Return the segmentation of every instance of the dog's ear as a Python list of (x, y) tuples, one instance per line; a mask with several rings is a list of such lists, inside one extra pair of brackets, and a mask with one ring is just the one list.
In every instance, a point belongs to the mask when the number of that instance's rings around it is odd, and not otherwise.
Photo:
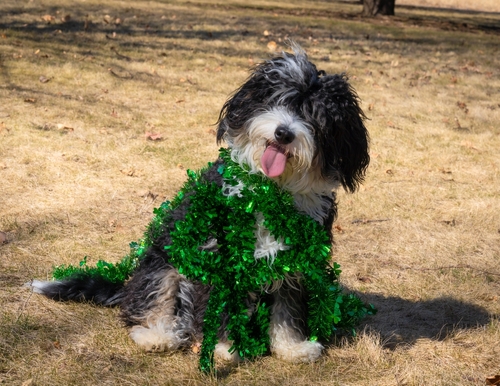
[(242, 131), (256, 111), (266, 108), (266, 102), (273, 92), (273, 88), (270, 84), (269, 77), (265, 75), (266, 69), (269, 65), (269, 62), (265, 62), (255, 67), (252, 74), (242, 86), (234, 92), (232, 96), (226, 101), (219, 114), (217, 136), (217, 143), (220, 143), (224, 138), (227, 132), (229, 137), (236, 137), (241, 129)]
[(357, 94), (349, 84), (345, 75), (339, 75), (323, 76), (318, 79), (317, 89), (310, 98), (311, 102), (310, 110), (316, 121), (320, 124), (321, 128), (316, 134), (319, 142), (319, 159), (322, 171), (325, 176), (339, 179), (342, 185), (347, 191), (354, 192), (363, 180), (370, 159), (369, 154), (369, 136), (364, 124), (365, 116), (359, 105)]

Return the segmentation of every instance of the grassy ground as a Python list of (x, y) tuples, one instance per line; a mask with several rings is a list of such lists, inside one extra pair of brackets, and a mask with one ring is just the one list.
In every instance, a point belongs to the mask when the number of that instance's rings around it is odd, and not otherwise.
[[(250, 1), (140, 1), (54, 0), (50, 2), (3, 0), (0, 11), (0, 238), (0, 382), (11, 385), (237, 385), (483, 385), (486, 377), (500, 374), (500, 222), (498, 218), (500, 207), (500, 100), (500, 14), (444, 11), (399, 6), (397, 18), (369, 20), (359, 17), (359, 3), (293, 0), (288, 2)], [(288, 365), (268, 356), (233, 368), (222, 368), (217, 378), (202, 376), (198, 371), (195, 353), (147, 354), (135, 347), (118, 321), (117, 310), (78, 304), (59, 304), (31, 294), (22, 285), (31, 278), (48, 279), (53, 264), (76, 263), (87, 254), (91, 263), (100, 258), (115, 262), (128, 252), (128, 242), (139, 239), (154, 207), (173, 196), (184, 180), (186, 168), (197, 169), (217, 155), (213, 124), (226, 97), (248, 76), (248, 67), (284, 47), (285, 38), (293, 38), (305, 48), (318, 67), (332, 73), (347, 71), (362, 100), (372, 140), (371, 163), (366, 182), (356, 195), (340, 194), (340, 215), (335, 227), (334, 259), (342, 265), (344, 285), (378, 307), (379, 313), (365, 322), (355, 339), (343, 340), (327, 349), (322, 359), (311, 365)]]

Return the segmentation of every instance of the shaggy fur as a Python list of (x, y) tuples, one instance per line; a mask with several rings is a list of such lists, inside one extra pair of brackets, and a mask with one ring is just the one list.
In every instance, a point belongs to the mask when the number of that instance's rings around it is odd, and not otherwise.
[[(217, 142), (226, 141), (231, 151), (231, 158), (238, 163), (250, 167), (250, 173), (261, 173), (274, 180), (293, 195), (296, 208), (322, 224), (331, 236), (331, 229), (336, 213), (335, 190), (340, 186), (353, 193), (362, 180), (369, 161), (367, 132), (363, 123), (364, 116), (359, 106), (357, 97), (344, 75), (327, 75), (315, 67), (300, 48), (295, 47), (295, 54), (286, 53), (256, 66), (251, 76), (223, 106), (218, 123)], [(170, 223), (164, 225), (164, 233), (155, 240), (131, 278), (123, 285), (111, 285), (104, 280), (75, 278), (57, 282), (32, 282), (34, 291), (58, 300), (92, 301), (107, 306), (120, 306), (124, 322), (130, 329), (130, 337), (147, 351), (172, 350), (191, 346), (202, 340), (203, 318), (211, 288), (189, 280), (178, 272), (169, 261), (169, 256), (163, 247), (172, 243), (170, 235), (176, 221), (182, 221), (189, 211), (192, 193), (187, 192), (180, 206), (173, 210)], [(271, 351), (280, 358), (294, 362), (313, 361), (320, 355), (323, 347), (319, 342), (308, 341), (306, 300), (307, 296), (298, 274), (262, 288), (272, 304), (270, 329)], [(255, 259), (266, 258), (271, 265), (287, 247), (264, 227), (264, 217), (258, 214), (255, 219)], [(217, 184), (226, 196), (238, 195), (243, 185), (227, 186), (216, 169), (222, 161), (218, 160), (202, 174), (202, 180)], [(238, 360), (237, 354), (229, 354), (230, 345), (226, 328), (228, 315), (224, 315), (215, 354), (227, 360)], [(217, 252), (217, 240), (213, 239), (198, 247)], [(248, 313), (253, 311), (255, 294), (248, 294)]]

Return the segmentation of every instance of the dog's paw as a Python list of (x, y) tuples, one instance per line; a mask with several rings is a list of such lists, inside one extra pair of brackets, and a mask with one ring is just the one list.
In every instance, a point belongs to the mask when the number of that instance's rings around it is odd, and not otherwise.
[(219, 342), (215, 347), (214, 355), (217, 358), (227, 362), (238, 363), (242, 360), (236, 350), (232, 353), (228, 352), (232, 346), (233, 345), (229, 342)]
[(135, 326), (130, 329), (129, 335), (133, 341), (146, 351), (157, 352), (172, 350), (174, 350), (178, 348), (183, 341), (172, 331), (161, 331), (157, 328), (148, 328), (141, 326)]
[(312, 362), (318, 359), (321, 355), (323, 347), (319, 342), (306, 341), (300, 342), (282, 342), (282, 344), (279, 342), (275, 342), (275, 343), (271, 350), (278, 358), (286, 361), (295, 363), (306, 362)]

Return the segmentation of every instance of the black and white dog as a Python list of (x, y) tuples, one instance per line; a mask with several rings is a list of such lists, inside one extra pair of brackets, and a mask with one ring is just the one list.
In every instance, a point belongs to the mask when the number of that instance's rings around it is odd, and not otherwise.
[[(282, 189), (291, 193), (297, 210), (309, 216), (324, 226), (330, 236), (336, 212), (335, 190), (341, 186), (352, 193), (362, 181), (369, 162), (368, 146), (369, 142), (368, 134), (363, 122), (365, 117), (359, 105), (358, 98), (344, 75), (328, 75), (323, 71), (319, 71), (300, 48), (294, 47), (294, 53), (284, 53), (255, 67), (250, 77), (223, 106), (218, 123), (217, 142), (227, 141), (233, 161), (248, 168), (250, 173), (260, 173), (275, 181)], [(163, 247), (170, 244), (169, 230), (173, 223), (165, 226), (164, 234), (157, 238), (132, 276), (125, 284), (113, 285), (98, 278), (47, 282), (33, 281), (32, 286), (34, 291), (59, 300), (93, 301), (98, 304), (121, 307), (123, 319), (130, 328), (130, 337), (145, 350), (171, 350), (188, 347), (202, 340), (203, 317), (210, 291), (210, 287), (186, 279), (169, 261), (169, 256)], [(298, 277), (291, 277), (264, 288), (272, 297), (271, 316), (269, 332), (272, 353), (278, 357), (293, 362), (312, 361), (319, 357), (323, 348), (321, 343), (307, 340), (305, 300), (307, 295)], [(279, 252), (286, 247), (263, 226), (263, 221), (256, 216), (255, 227), (255, 258), (279, 259)], [(238, 360), (237, 354), (227, 351), (231, 347), (226, 330), (221, 328), (215, 354), (223, 359)], [(237, 194), (238, 186), (227, 187), (216, 170), (219, 160), (201, 176), (216, 184), (228, 194)], [(190, 209), (189, 195), (172, 214), (174, 221), (182, 220)]]

